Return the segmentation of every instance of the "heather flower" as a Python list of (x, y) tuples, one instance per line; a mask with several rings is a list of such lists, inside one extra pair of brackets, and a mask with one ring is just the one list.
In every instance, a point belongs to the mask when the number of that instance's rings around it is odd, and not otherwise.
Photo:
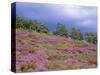
[(97, 54), (96, 49), (97, 51), (96, 45), (90, 44), (85, 47), (81, 47), (78, 41), (74, 41), (74, 40), (70, 38), (66, 38), (59, 36), (49, 36), (46, 34), (42, 34), (34, 32), (31, 32), (23, 30), (24, 31), (19, 31), (17, 32), (16, 41), (16, 70), (19, 72), (23, 71), (24, 72), (35, 71), (39, 71), (56, 70), (69, 69), (86, 68), (95, 68), (97, 65)]

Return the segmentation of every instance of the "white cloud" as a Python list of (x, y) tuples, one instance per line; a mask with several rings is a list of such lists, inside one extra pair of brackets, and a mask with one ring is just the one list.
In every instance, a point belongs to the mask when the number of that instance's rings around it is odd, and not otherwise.
[(97, 9), (92, 7), (80, 6), (75, 6), (71, 5), (73, 6), (64, 6), (64, 8), (63, 12), (64, 10), (63, 15), (66, 15), (66, 18), (70, 20), (76, 21), (77, 25), (81, 26), (82, 27), (86, 27), (96, 30), (97, 26)]
[(97, 12), (95, 8), (88, 7), (84, 6), (85, 7), (81, 6), (75, 6), (71, 5), (73, 6), (64, 6), (64, 16), (65, 14), (68, 18), (82, 20), (80, 19), (85, 19), (92, 18), (96, 16), (96, 12)]

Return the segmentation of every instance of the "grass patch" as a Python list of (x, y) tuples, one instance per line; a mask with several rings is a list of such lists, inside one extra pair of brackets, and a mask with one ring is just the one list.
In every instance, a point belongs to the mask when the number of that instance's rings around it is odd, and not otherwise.
[(21, 65), (20, 70), (22, 72), (28, 72), (30, 69), (35, 70), (36, 66), (36, 64), (34, 63), (30, 63), (32, 64), (25, 64)]
[(67, 48), (68, 48), (67, 44), (58, 44), (53, 47), (58, 50), (63, 50)]
[(85, 54), (81, 53), (77, 55), (76, 56), (75, 58), (80, 62), (88, 63), (89, 59), (89, 57)]
[(20, 69), (22, 73), (23, 72), (27, 72), (30, 67), (29, 65), (25, 64), (23, 64)]
[(53, 56), (48, 56), (48, 58), (47, 59), (51, 61), (60, 60), (62, 61), (68, 59), (68, 57), (60, 55), (51, 55)]

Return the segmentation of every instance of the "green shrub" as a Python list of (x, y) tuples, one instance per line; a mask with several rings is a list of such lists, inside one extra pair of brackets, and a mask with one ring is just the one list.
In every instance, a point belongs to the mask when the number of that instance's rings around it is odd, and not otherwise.
[(85, 40), (81, 40), (83, 41), (80, 41), (80, 43), (82, 46), (83, 47), (87, 46), (87, 42)]

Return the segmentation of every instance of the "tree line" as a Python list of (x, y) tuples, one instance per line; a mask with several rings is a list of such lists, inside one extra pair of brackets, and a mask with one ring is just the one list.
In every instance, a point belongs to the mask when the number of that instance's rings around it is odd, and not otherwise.
[(84, 40), (90, 43), (96, 44), (97, 42), (97, 35), (92, 34), (94, 33), (86, 32), (84, 36), (78, 27), (78, 29), (76, 29), (73, 25), (71, 28), (69, 33), (67, 29), (66, 30), (66, 25), (61, 23), (57, 23), (57, 25), (54, 31), (50, 32), (48, 28), (47, 29), (46, 25), (39, 21), (35, 20), (27, 20), (21, 17), (17, 16), (16, 19), (16, 28), (28, 29), (29, 30), (36, 31), (36, 32), (49, 34), (63, 36), (67, 38), (70, 37), (73, 39), (78, 40)]

